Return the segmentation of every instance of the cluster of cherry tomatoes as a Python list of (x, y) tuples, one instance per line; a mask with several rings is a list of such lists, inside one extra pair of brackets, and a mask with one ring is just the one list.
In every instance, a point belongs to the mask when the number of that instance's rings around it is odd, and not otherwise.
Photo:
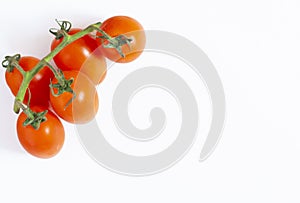
[[(26, 91), (23, 103), (23, 112), (19, 115), (17, 123), (17, 132), (20, 143), (26, 151), (35, 156), (41, 158), (49, 158), (55, 156), (61, 149), (63, 145), (65, 136), (64, 128), (59, 118), (71, 123), (80, 124), (86, 123), (92, 120), (95, 116), (98, 110), (99, 103), (97, 92), (95, 86), (100, 84), (104, 79), (107, 71), (106, 62), (106, 58), (119, 63), (126, 63), (135, 60), (142, 52), (145, 46), (145, 33), (142, 26), (135, 19), (124, 16), (114, 16), (104, 21), (96, 31), (83, 36), (76, 40), (68, 44), (54, 56), (53, 60), (56, 65), (47, 65), (34, 75)], [(24, 77), (24, 73), (32, 71), (41, 60), (31, 56), (24, 56), (18, 59), (18, 65), (24, 70), (23, 74), (20, 68), (14, 68), (6, 71), (5, 77), (8, 85), (15, 97), (18, 93)], [(52, 52), (61, 44), (65, 36), (60, 36), (56, 35), (52, 42), (51, 47)], [(112, 39), (119, 39), (119, 47), (111, 47), (107, 38), (103, 37), (103, 31)], [(71, 28), (66, 31), (69, 37), (83, 30), (79, 28)], [(121, 39), (125, 37), (126, 41), (123, 44)], [(40, 122), (35, 126), (31, 124), (35, 122)], [(53, 71), (53, 66), (57, 71)]]

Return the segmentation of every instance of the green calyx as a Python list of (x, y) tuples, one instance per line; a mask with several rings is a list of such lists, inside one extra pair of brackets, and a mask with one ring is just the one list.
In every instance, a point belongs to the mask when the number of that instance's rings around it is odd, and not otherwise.
[[(65, 109), (73, 102), (76, 97), (76, 93), (73, 90), (71, 86), (74, 81), (73, 77), (72, 79), (71, 77), (68, 81), (65, 77), (61, 71), (59, 71), (59, 78), (57, 78), (59, 82), (55, 84), (54, 84), (51, 82), (49, 86), (50, 86), (51, 94), (56, 97), (60, 96), (61, 95), (66, 92), (68, 92), (72, 94), (73, 95), (71, 99), (69, 100), (65, 106)], [(57, 93), (54, 92), (54, 89), (57, 89)]]
[(40, 112), (35, 112), (30, 109), (30, 93), (29, 95), (29, 99), (27, 107), (21, 102), (17, 100), (16, 102), (15, 100), (15, 105), (16, 105), (23, 110), (24, 114), (26, 114), (27, 118), (26, 119), (23, 123), (24, 128), (25, 127), (30, 125), (31, 126), (36, 130), (38, 130), (40, 127), (41, 123), (47, 121), (46, 115), (48, 112), (48, 110), (47, 110)]
[(122, 46), (125, 45), (127, 45), (130, 49), (130, 45), (133, 40), (129, 38), (124, 35), (119, 35), (115, 37), (112, 37), (107, 34), (107, 33), (102, 30), (98, 28), (96, 28), (97, 31), (103, 35), (99, 36), (96, 36), (102, 40), (103, 47), (106, 48), (112, 48), (116, 49), (122, 58), (126, 57), (122, 50)]
[(8, 72), (12, 72), (15, 67), (18, 66), (19, 62), (21, 58), (21, 55), (20, 54), (16, 54), (13, 56), (6, 56), (2, 63), (2, 66), (7, 69)]
[(114, 38), (111, 39), (113, 40), (108, 40), (108, 44), (104, 44), (103, 47), (106, 48), (115, 48), (122, 57), (124, 58), (125, 56), (122, 50), (122, 46), (125, 45), (127, 45), (130, 49), (130, 44), (132, 41), (132, 39), (128, 38), (127, 37), (123, 35), (120, 35)]
[(72, 24), (68, 21), (59, 21), (56, 19), (57, 24), (60, 26), (60, 29), (52, 28), (48, 31), (52, 34), (56, 36), (55, 37), (56, 39), (60, 39), (66, 35), (70, 30), (72, 28)]
[[(28, 108), (23, 112), (28, 116), (26, 120), (24, 121), (23, 126), (25, 126), (25, 127), (30, 125), (36, 130), (38, 130), (40, 127), (41, 123), (45, 122), (47, 120), (46, 115), (48, 112), (48, 110), (47, 110), (40, 112), (34, 112)], [(30, 117), (29, 115), (30, 113)]]

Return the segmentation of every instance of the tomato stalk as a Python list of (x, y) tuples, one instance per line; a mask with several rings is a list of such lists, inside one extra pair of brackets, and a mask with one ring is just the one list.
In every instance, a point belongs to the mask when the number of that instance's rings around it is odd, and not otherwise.
[(61, 84), (63, 86), (65, 81), (63, 81), (62, 76), (61, 78), (60, 72), (49, 64), (52, 59), (65, 47), (71, 43), (88, 34), (94, 31), (102, 32), (101, 33), (105, 39), (112, 43), (115, 43), (113, 38), (99, 28), (101, 24), (103, 23), (99, 22), (89, 26), (81, 31), (73, 35), (69, 35), (66, 30), (62, 29), (58, 31), (63, 37), (63, 39), (61, 43), (52, 51), (39, 62), (33, 69), (29, 71), (25, 71), (17, 64), (12, 64), (22, 73), (23, 77), (23, 80), (15, 99), (14, 111), (15, 113), (19, 113), (20, 107), (19, 102), (23, 102), (25, 95), (31, 81), (34, 77), (42, 68), (46, 66), (52, 70), (55, 76)]
[(32, 113), (29, 108), (24, 106), (23, 103), (22, 103), (18, 101), (17, 102), (16, 100), (15, 105), (19, 106), (19, 108), (21, 108), (24, 113), (25, 113), (28, 118), (33, 119), (34, 117)]

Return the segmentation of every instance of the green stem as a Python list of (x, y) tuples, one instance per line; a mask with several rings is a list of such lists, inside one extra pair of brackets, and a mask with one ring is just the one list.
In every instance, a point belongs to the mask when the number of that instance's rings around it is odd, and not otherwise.
[(26, 92), (29, 86), (29, 84), (32, 78), (31, 77), (29, 74), (29, 72), (25, 72), (23, 75), (23, 79), (20, 87), (15, 99), (14, 111), (15, 113), (19, 113), (20, 107), (21, 106), (17, 105), (20, 101), (22, 103), (24, 99)]
[(113, 37), (112, 37), (109, 35), (104, 31), (99, 28), (99, 27), (92, 25), (96, 31), (100, 32), (110, 43), (114, 43), (114, 41)]
[(23, 68), (18, 64), (20, 63), (14, 63), (15, 69), (16, 67), (18, 71), (24, 76), (26, 73)]
[(19, 106), (19, 108), (21, 108), (23, 112), (27, 115), (28, 118), (33, 119), (34, 117), (34, 116), (31, 110), (29, 109), (31, 108), (27, 108), (23, 105), (24, 104), (19, 101), (15, 101), (15, 106)]
[[(26, 92), (29, 86), (29, 84), (34, 77), (43, 67), (47, 66), (52, 59), (65, 47), (69, 44), (86, 35), (96, 30), (99, 31), (99, 26), (100, 28), (101, 24), (100, 22), (91, 25), (79, 32), (73, 35), (69, 35), (65, 32), (64, 35), (62, 42), (52, 51), (46, 56), (31, 70), (27, 72), (21, 72), (23, 75), (23, 80), (15, 99), (14, 111), (19, 114), (20, 106), (21, 105), (17, 105), (17, 102), (23, 102)], [(57, 76), (57, 72), (55, 69), (51, 69), (51, 67), (49, 68), (53, 71), (54, 71), (55, 76)], [(101, 33), (110, 38), (110, 36), (105, 33), (106, 32)]]
[(57, 78), (59, 84), (63, 86), (64, 86), (65, 82), (65, 81), (62, 76), (59, 70), (54, 67), (49, 63), (47, 63), (46, 66), (50, 68), (50, 69), (54, 74), (55, 78)]

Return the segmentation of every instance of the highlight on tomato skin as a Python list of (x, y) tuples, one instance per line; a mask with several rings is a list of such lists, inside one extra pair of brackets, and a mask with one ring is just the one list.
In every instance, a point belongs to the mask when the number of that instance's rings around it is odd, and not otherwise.
[[(31, 95), (30, 105), (35, 105), (42, 106), (48, 109), (49, 105), (49, 99), (50, 87), (49, 89), (50, 80), (55, 76), (52, 72), (48, 67), (44, 67), (36, 74), (31, 82), (30, 81), (29, 87)], [(14, 96), (16, 96), (21, 85), (23, 78), (22, 74), (15, 67), (12, 72), (6, 71), (5, 76), (6, 82)], [(25, 71), (29, 71), (33, 69), (40, 61), (39, 59), (31, 56), (24, 56), (20, 58), (19, 64), (24, 70)], [(27, 104), (29, 97), (29, 93), (27, 89), (27, 91), (24, 99), (24, 103)]]
[[(47, 120), (41, 123), (39, 129), (34, 129), (31, 125), (23, 126), (24, 121), (28, 118), (23, 111), (19, 116), (17, 122), (17, 130), (18, 138), (20, 143), (27, 152), (32, 155), (39, 158), (44, 158), (44, 159), (53, 157), (59, 153), (63, 146), (65, 138), (65, 133), (64, 128), (61, 122), (57, 116), (49, 110), (46, 116)], [(35, 106), (30, 108), (36, 112), (42, 112), (46, 108), (42, 107)]]
[(130, 17), (126, 16), (114, 16), (104, 21), (100, 27), (102, 30), (112, 37), (116, 37), (122, 35), (131, 40), (130, 47), (126, 44), (122, 45), (122, 51), (125, 56), (126, 57), (122, 57), (118, 51), (114, 48), (107, 48), (103, 47), (107, 44), (107, 41), (98, 38), (103, 35), (99, 32), (97, 32), (99, 48), (105, 57), (113, 61), (120, 63), (126, 63), (131, 62), (138, 58), (142, 53), (145, 47), (146, 41), (146, 37), (144, 29), (140, 23), (136, 20)]
[[(71, 43), (62, 49), (53, 59), (58, 68), (64, 71), (70, 71), (74, 70), (76, 71), (80, 71), (87, 75), (92, 82), (96, 85), (101, 83), (105, 77), (107, 67), (105, 58), (99, 50), (97, 50), (98, 45), (95, 39), (88, 35), (86, 35), (81, 38)], [(51, 44), (51, 52), (62, 42), (63, 38), (58, 39), (54, 39)], [(73, 35), (83, 30), (79, 28), (72, 28), (68, 33), (69, 35)]]
[[(98, 111), (99, 105), (99, 101), (97, 92), (95, 86), (91, 80), (87, 76), (81, 72), (75, 71), (63, 71), (64, 76), (68, 80), (72, 78), (75, 79), (71, 86), (76, 96), (74, 100), (67, 106), (68, 102), (73, 99), (73, 94), (66, 92), (57, 97), (50, 93), (50, 101), (53, 109), (59, 117), (70, 123), (78, 124), (82, 124), (90, 122), (96, 115)], [(52, 82), (54, 85), (58, 82), (55, 77)], [(58, 90), (53, 88), (55, 94), (57, 94)]]

